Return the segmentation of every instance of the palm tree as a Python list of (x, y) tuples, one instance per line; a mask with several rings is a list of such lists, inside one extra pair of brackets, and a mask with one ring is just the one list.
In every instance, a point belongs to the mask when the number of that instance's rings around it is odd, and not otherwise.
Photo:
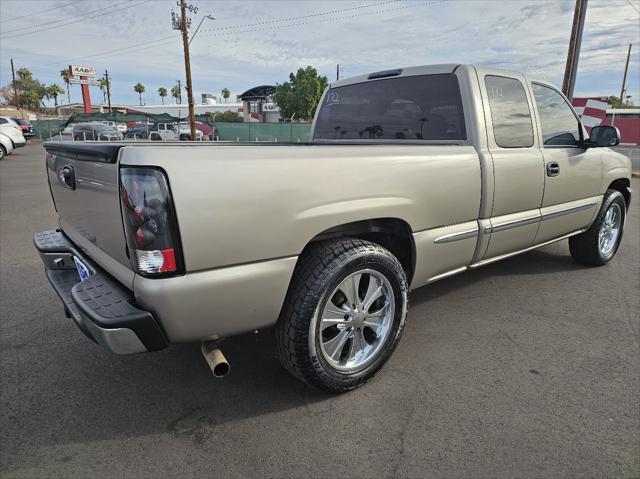
[(181, 102), (181, 90), (179, 86), (177, 85), (176, 85), (171, 88), (171, 92), (172, 96), (176, 99), (176, 104), (182, 103)]
[(58, 96), (64, 93), (64, 91), (59, 85), (55, 84), (52, 84), (47, 87), (46, 88), (46, 95), (47, 99), (53, 98), (55, 106), (57, 109), (58, 105), (57, 100)]
[(168, 95), (168, 91), (165, 87), (161, 87), (159, 88), (158, 89), (158, 93), (161, 98), (162, 102), (162, 105), (164, 105), (164, 98)]
[(100, 83), (99, 87), (103, 94), (103, 104), (106, 104), (106, 93), (111, 85), (109, 84), (112, 83), (107, 81), (106, 77), (103, 76), (99, 81)]
[(68, 102), (70, 105), (70, 92), (69, 85), (70, 85), (69, 81), (71, 77), (69, 69), (68, 68), (66, 69), (60, 70), (60, 76), (63, 80), (66, 85), (67, 92), (68, 98)]
[(137, 83), (134, 87), (134, 91), (139, 94), (139, 103), (141, 107), (142, 105), (142, 101), (141, 96), (145, 91), (145, 87), (141, 83)]
[(229, 92), (228, 88), (223, 88), (221, 92), (222, 94), (223, 99), (224, 98), (225, 102), (225, 104), (230, 96), (230, 90)]

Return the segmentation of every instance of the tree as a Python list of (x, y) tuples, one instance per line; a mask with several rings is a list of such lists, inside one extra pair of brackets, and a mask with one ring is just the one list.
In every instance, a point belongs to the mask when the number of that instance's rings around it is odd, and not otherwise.
[(176, 102), (176, 104), (180, 104), (181, 102), (181, 87), (180, 89), (179, 85), (176, 85), (171, 88), (171, 93), (174, 98), (175, 98)]
[(68, 102), (70, 105), (70, 85), (69, 81), (71, 77), (70, 72), (68, 68), (65, 69), (61, 70), (60, 71), (60, 76), (66, 85), (66, 87), (68, 98)]
[(49, 99), (53, 98), (54, 100), (54, 104), (57, 109), (58, 105), (57, 99), (59, 95), (64, 94), (64, 89), (62, 89), (59, 85), (55, 84), (52, 84), (46, 87), (46, 95), (47, 99)]
[(162, 105), (164, 105), (164, 98), (168, 95), (168, 91), (165, 87), (161, 87), (159, 88), (158, 89), (158, 93), (161, 98), (162, 102)]
[(616, 96), (609, 96), (607, 101), (612, 107), (613, 108), (632, 108), (636, 105), (630, 100), (630, 96), (627, 96), (627, 100), (623, 103), (621, 103), (620, 98)]
[(228, 88), (223, 88), (221, 91), (222, 96), (226, 103), (230, 96), (230, 90), (229, 92)]
[[(32, 73), (26, 68), (22, 68), (17, 71), (16, 88), (18, 91), (21, 106), (34, 110), (40, 110), (42, 106), (42, 102), (46, 95), (46, 87), (37, 80), (33, 78)], [(13, 91), (13, 84), (2, 87), (0, 94), (9, 102), (16, 104)]]
[(145, 87), (141, 83), (137, 83), (134, 87), (134, 91), (139, 94), (139, 103), (141, 107), (142, 105), (142, 100), (141, 96), (145, 91)]
[(243, 118), (237, 112), (231, 111), (226, 111), (224, 112), (215, 112), (212, 116), (212, 120), (218, 122), (243, 122)]
[(103, 76), (103, 77), (99, 79), (100, 84), (99, 87), (103, 94), (103, 105), (107, 103), (106, 98), (106, 92), (110, 89), (111, 85), (111, 84), (110, 80), (108, 83), (106, 76)]
[(312, 119), (322, 94), (328, 84), (328, 80), (326, 76), (319, 76), (316, 69), (308, 65), (305, 69), (301, 68), (295, 73), (290, 73), (289, 77), (289, 81), (282, 84), (278, 84), (274, 96), (274, 100), (278, 104), (281, 114), (285, 118), (292, 118), (295, 113), (295, 118), (306, 120)]

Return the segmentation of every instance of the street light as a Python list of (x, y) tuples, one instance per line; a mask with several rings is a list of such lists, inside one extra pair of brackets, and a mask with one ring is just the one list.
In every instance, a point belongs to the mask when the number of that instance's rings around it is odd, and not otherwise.
[(202, 24), (205, 19), (215, 20), (215, 18), (210, 15), (207, 15), (202, 18), (197, 27), (190, 40), (189, 41), (189, 46), (193, 40), (198, 32)]

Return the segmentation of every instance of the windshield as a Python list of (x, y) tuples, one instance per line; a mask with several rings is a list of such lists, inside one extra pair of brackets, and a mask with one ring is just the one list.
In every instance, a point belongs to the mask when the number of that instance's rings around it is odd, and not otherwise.
[(113, 131), (113, 129), (111, 126), (107, 125), (92, 125), (92, 128), (97, 131)]
[(413, 140), (465, 140), (466, 135), (462, 105), (457, 77), (451, 74), (428, 75), (401, 77), (371, 81), (329, 89), (324, 98), (314, 130), (314, 139)]

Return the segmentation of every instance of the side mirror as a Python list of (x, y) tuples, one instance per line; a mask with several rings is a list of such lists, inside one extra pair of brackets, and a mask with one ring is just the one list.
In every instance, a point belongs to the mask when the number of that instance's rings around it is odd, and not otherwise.
[(617, 146), (620, 142), (620, 133), (617, 127), (606, 125), (599, 125), (592, 128), (588, 142), (590, 146), (601, 147), (612, 147)]

